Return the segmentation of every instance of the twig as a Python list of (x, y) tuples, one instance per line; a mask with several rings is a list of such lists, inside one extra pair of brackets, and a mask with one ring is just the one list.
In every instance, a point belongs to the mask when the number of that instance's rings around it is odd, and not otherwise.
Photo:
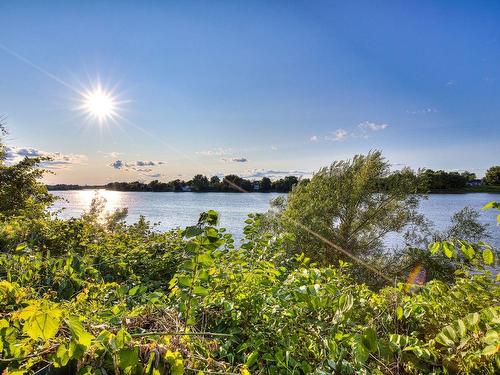
[(160, 331), (156, 332), (147, 332), (141, 333), (131, 334), (132, 337), (143, 337), (159, 335), (166, 336), (164, 335), (177, 336), (221, 336), (228, 337), (232, 336), (232, 334), (228, 334), (211, 332), (183, 332), (163, 331)]

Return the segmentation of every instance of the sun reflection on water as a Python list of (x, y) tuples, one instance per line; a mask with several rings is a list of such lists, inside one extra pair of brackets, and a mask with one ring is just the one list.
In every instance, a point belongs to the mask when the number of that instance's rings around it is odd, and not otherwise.
[(93, 199), (98, 198), (104, 199), (104, 212), (105, 214), (113, 212), (115, 209), (123, 207), (122, 201), (124, 196), (120, 192), (107, 190), (103, 189), (98, 190), (82, 190), (78, 191), (77, 200), (80, 207), (87, 211), (90, 207)]

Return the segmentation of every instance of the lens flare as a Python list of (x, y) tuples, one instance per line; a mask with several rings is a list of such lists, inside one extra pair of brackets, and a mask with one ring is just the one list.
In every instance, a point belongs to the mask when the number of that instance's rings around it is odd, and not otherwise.
[(426, 278), (426, 270), (419, 264), (412, 269), (412, 270), (409, 274), (407, 279), (406, 282), (406, 290), (408, 293), (415, 284), (420, 286), (424, 284), (425, 284)]

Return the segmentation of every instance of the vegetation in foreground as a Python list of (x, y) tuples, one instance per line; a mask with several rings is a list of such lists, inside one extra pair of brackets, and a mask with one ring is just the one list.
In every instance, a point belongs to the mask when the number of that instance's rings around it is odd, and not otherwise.
[[(231, 235), (217, 225), (217, 212), (211, 211), (202, 214), (197, 225), (164, 233), (158, 232), (143, 219), (132, 225), (124, 224), (125, 210), (104, 216), (98, 200), (82, 218), (62, 220), (49, 214), (46, 209), (52, 198), (38, 181), (41, 171), (34, 168), (39, 160), (31, 159), (14, 166), (3, 165), (0, 149), (0, 369), (6, 374), (78, 373), (83, 374), (282, 373), (401, 374), (497, 373), (500, 368), (500, 290), (497, 278), (486, 268), (494, 263), (495, 252), (485, 243), (450, 238), (432, 243), (428, 251), (413, 249), (438, 268), (452, 264), (455, 271), (451, 278), (436, 276), (430, 281), (425, 279), (422, 263), (417, 263), (405, 273), (375, 288), (369, 288), (359, 277), (359, 265), (347, 263), (348, 251), (340, 256), (325, 248), (315, 260), (300, 252), (300, 243), (308, 238), (303, 232), (285, 228), (290, 221), (300, 217), (302, 206), (307, 216), (312, 208), (305, 203), (310, 188), (338, 184), (339, 172), (352, 175), (351, 183), (367, 173), (385, 174), (384, 162), (378, 154), (334, 165), (308, 187), (296, 187), (288, 206), (274, 216), (249, 215), (242, 244), (236, 245)], [(358, 259), (371, 256), (366, 239), (394, 225), (393, 218), (413, 218), (407, 190), (397, 183), (397, 190), (387, 186), (383, 195), (377, 198), (358, 192), (361, 205), (337, 206), (338, 210), (322, 212), (317, 220), (345, 218), (334, 223), (330, 235), (345, 239), (357, 235), (351, 248)], [(376, 213), (390, 206), (379, 224), (373, 222), (354, 234), (350, 222), (364, 223), (368, 213)], [(386, 276), (367, 272), (365, 280)], [(499, 203), (491, 203), (488, 208), (499, 209)], [(376, 166), (365, 170), (367, 160)], [(351, 230), (346, 238), (342, 227)], [(347, 211), (356, 215), (348, 221)], [(386, 195), (392, 198), (381, 203)]]

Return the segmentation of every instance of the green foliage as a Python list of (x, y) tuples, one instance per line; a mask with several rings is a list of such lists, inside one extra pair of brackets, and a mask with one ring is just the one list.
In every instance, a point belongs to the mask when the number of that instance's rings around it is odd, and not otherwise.
[(476, 178), (475, 174), (467, 171), (461, 173), (457, 172), (448, 172), (441, 170), (435, 171), (427, 169), (423, 172), (423, 176), (427, 183), (428, 190), (435, 192), (450, 190), (459, 190), (465, 188), (468, 182)]
[[(332, 264), (338, 259), (350, 259), (339, 251), (338, 247), (355, 256), (364, 256), (382, 249), (382, 237), (387, 233), (400, 231), (416, 218), (415, 210), (418, 200), (414, 194), (419, 188), (419, 179), (409, 170), (390, 173), (388, 164), (379, 151), (374, 151), (365, 156), (358, 155), (352, 160), (336, 162), (315, 174), (309, 183), (297, 185), (289, 195), (288, 204), (282, 216), (283, 226), (296, 236), (297, 252), (304, 252), (313, 259)], [(325, 239), (337, 246), (326, 243)]]
[[(123, 221), (124, 211), (104, 217), (97, 200), (90, 210), (80, 218), (64, 221), (46, 214), (37, 207), (24, 205), (15, 216), (3, 214), (0, 221), (0, 371), (5, 374), (75, 373), (82, 374), (181, 374), (185, 373), (352, 374), (492, 374), (500, 372), (500, 288), (490, 269), (496, 258), (495, 252), (486, 244), (450, 239), (432, 244), (429, 257), (458, 264), (455, 278), (448, 283), (438, 280), (419, 282), (410, 277), (375, 292), (350, 278), (352, 265), (341, 260), (323, 267), (302, 253), (292, 256), (286, 251), (296, 239), (285, 232), (277, 234), (266, 231), (266, 219), (261, 215), (249, 215), (244, 230), (244, 239), (236, 246), (231, 234), (217, 226), (218, 214), (214, 211), (203, 212), (197, 224), (184, 229), (161, 233), (143, 219), (130, 226)], [(360, 167), (351, 181), (363, 181), (366, 172)], [(373, 187), (362, 182), (357, 188)], [(358, 197), (371, 201), (358, 191)]]
[[(474, 372), (493, 373), (498, 369), (496, 340), (500, 331), (499, 288), (487, 271), (471, 274), (462, 272), (451, 285), (434, 280), (418, 287), (403, 283), (374, 292), (349, 278), (351, 265), (341, 262), (335, 266), (319, 267), (303, 255), (290, 258), (283, 249), (293, 238), (262, 233), (262, 215), (249, 215), (242, 245), (235, 246), (231, 235), (217, 227), (218, 215), (210, 211), (201, 215), (197, 225), (170, 234), (151, 232), (146, 223), (110, 228), (88, 217), (64, 223), (79, 241), (69, 241), (64, 250), (56, 237), (49, 244), (44, 236), (14, 244), (25, 236), (23, 219), (3, 223), (1, 229), (10, 228), (11, 241), (0, 255), (0, 310), (4, 312), (0, 321), (1, 348), (4, 368), (34, 372), (49, 364), (55, 368), (77, 366), (81, 373), (102, 373), (112, 371), (128, 373), (181, 373), (189, 368), (207, 372), (326, 373), (427, 373)], [(466, 246), (463, 253), (456, 241), (432, 246), (434, 257), (446, 250), (452, 258), (460, 256), (474, 264), (489, 263), (486, 245), (471, 244), (474, 254)], [(61, 220), (45, 219), (45, 230), (50, 233), (61, 233)], [(54, 246), (54, 251), (38, 251), (42, 243), (45, 249)], [(150, 252), (156, 255), (136, 264)], [(166, 264), (156, 260), (167, 255)]]
[(485, 176), (485, 180), (488, 185), (500, 185), (500, 166), (491, 166), (486, 172)]

